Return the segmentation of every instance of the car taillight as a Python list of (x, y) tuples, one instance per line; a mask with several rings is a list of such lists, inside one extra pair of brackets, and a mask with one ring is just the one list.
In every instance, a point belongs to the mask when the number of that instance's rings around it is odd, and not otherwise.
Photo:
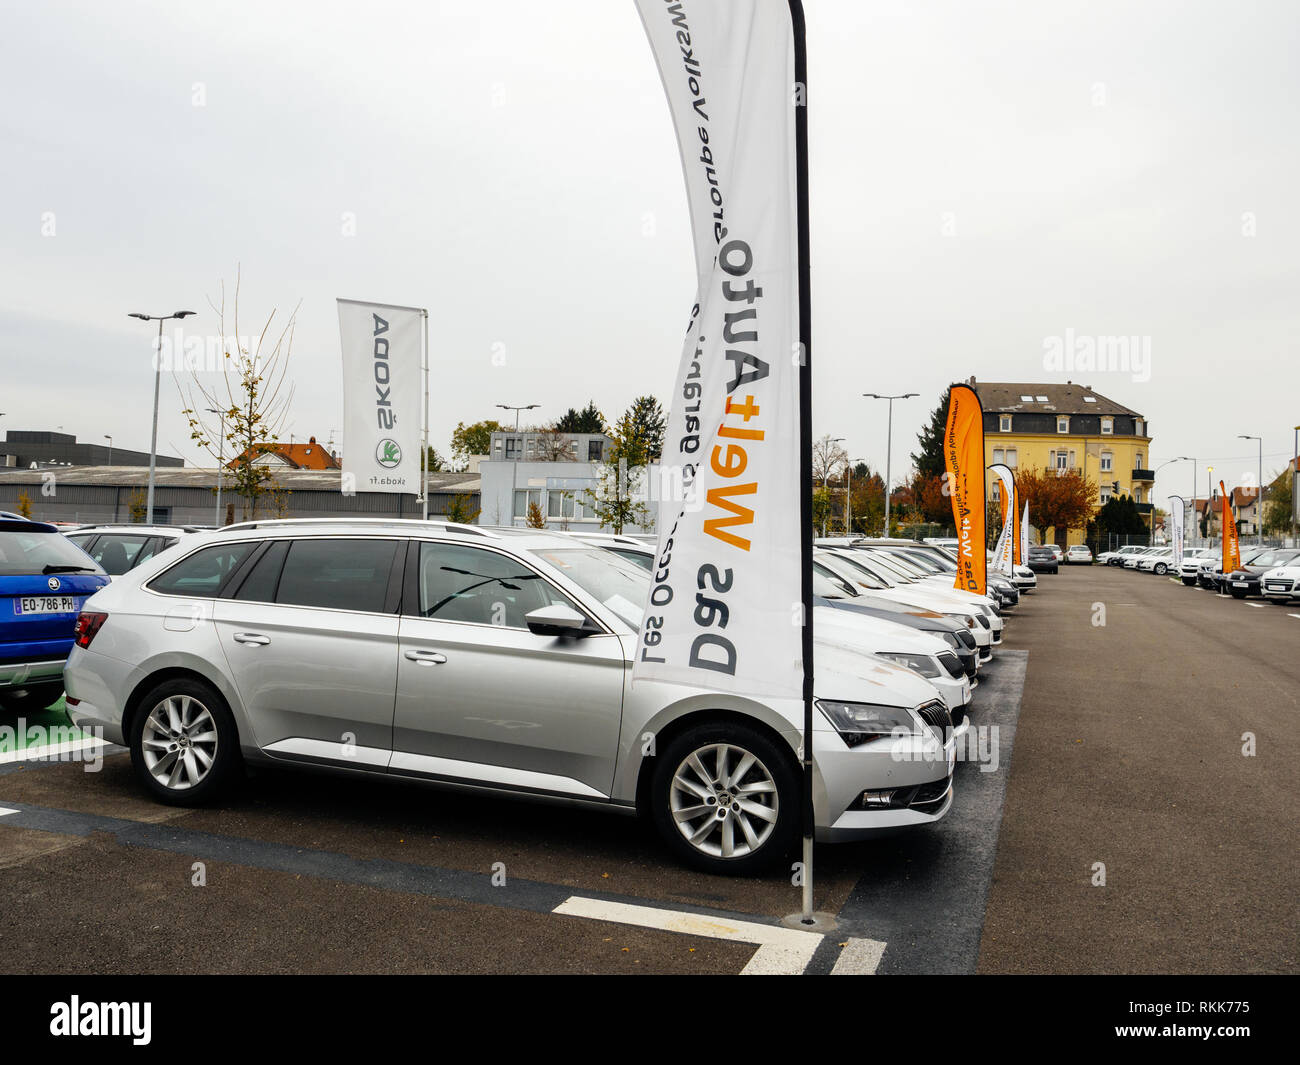
[(107, 613), (97, 612), (80, 612), (77, 618), (74, 629), (74, 639), (77, 646), (83, 648), (89, 647), (91, 643), (108, 617)]

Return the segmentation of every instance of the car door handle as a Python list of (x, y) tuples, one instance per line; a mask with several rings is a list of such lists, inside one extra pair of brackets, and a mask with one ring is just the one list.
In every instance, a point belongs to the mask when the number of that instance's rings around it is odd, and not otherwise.
[(253, 633), (236, 632), (233, 637), (235, 641), (244, 644), (261, 646), (270, 644), (270, 638), (264, 635)]
[(405, 650), (404, 655), (407, 659), (423, 665), (434, 665), (446, 663), (446, 656), (439, 652), (419, 649)]

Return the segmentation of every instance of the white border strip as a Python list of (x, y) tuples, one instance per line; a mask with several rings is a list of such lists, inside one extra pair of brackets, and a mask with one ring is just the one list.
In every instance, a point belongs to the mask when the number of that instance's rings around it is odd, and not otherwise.
[(20, 812), (16, 809), (0, 807), (0, 817), (15, 814)]
[(555, 908), (554, 913), (727, 941), (757, 944), (759, 948), (741, 971), (741, 975), (799, 975), (803, 973), (823, 939), (823, 934), (749, 922), (733, 921), (696, 914), (572, 896)]

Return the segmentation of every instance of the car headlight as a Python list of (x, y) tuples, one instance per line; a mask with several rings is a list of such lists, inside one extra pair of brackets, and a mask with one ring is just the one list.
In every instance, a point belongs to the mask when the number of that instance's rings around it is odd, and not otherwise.
[(954, 633), (945, 630), (939, 633), (940, 636), (948, 646), (954, 649), (959, 649), (962, 645)]
[(827, 718), (849, 747), (856, 747), (897, 733), (914, 734), (919, 730), (908, 708), (876, 704), (822, 700), (816, 700), (815, 704)]
[(928, 679), (937, 678), (942, 674), (933, 659), (926, 655), (900, 652), (879, 652), (878, 657), (905, 667)]

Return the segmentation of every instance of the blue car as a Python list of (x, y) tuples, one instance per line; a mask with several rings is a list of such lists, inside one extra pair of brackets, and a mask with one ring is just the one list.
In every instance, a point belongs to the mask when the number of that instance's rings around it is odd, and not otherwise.
[(85, 599), (109, 583), (110, 578), (94, 560), (51, 525), (0, 511), (0, 706), (7, 710), (40, 710), (58, 701), (63, 691), (63, 668), (74, 642), (77, 618)]

